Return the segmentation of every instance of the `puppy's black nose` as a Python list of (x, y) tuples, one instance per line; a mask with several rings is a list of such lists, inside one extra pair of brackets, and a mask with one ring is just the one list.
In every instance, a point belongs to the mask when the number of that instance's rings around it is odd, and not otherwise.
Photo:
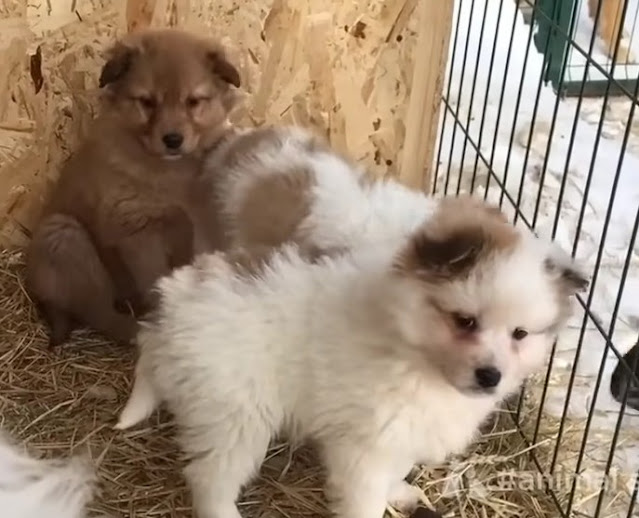
[(475, 370), (475, 377), (477, 382), (480, 387), (485, 389), (492, 388), (496, 387), (499, 383), (501, 379), (501, 372), (494, 367), (482, 367)]
[(162, 136), (162, 140), (166, 147), (173, 150), (178, 149), (182, 145), (183, 141), (183, 135), (176, 133), (169, 133)]

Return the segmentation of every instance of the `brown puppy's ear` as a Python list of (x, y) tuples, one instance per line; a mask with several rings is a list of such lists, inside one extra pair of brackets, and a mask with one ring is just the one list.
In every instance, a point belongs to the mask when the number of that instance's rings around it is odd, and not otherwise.
[(123, 78), (130, 68), (133, 57), (135, 53), (135, 49), (118, 42), (107, 53), (107, 60), (101, 71), (99, 79), (99, 86), (100, 88), (118, 81)]
[(238, 88), (241, 86), (241, 79), (238, 70), (231, 64), (223, 53), (218, 50), (212, 51), (207, 54), (207, 58), (211, 64), (213, 72), (224, 81)]
[(464, 229), (438, 236), (427, 233), (419, 233), (412, 238), (408, 246), (398, 259), (395, 266), (400, 271), (414, 274), (421, 278), (428, 279), (451, 279), (465, 274), (474, 267), (484, 246), (484, 235), (479, 229)]

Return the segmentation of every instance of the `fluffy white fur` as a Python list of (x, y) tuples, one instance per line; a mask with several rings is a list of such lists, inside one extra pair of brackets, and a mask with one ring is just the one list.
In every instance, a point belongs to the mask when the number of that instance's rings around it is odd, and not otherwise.
[(95, 474), (91, 468), (81, 460), (77, 458), (49, 460), (35, 459), (20, 448), (4, 433), (0, 431), (0, 514), (12, 518), (86, 518), (86, 505), (92, 500), (96, 479)]
[[(328, 472), (328, 494), (339, 518), (381, 518), (388, 503), (407, 510), (415, 506), (420, 492), (403, 481), (414, 463), (436, 464), (467, 447), (478, 427), (501, 399), (518, 388), (525, 377), (541, 366), (554, 338), (550, 331), (560, 311), (555, 282), (560, 273), (547, 269), (548, 248), (532, 236), (524, 235), (515, 250), (494, 257), (471, 275), (434, 291), (439, 306), (447, 310), (482, 314), (482, 328), (473, 347), (461, 347), (451, 339), (450, 326), (426, 299), (423, 282), (390, 268), (403, 246), (372, 246), (310, 264), (290, 245), (275, 254), (268, 268), (259, 277), (237, 276), (222, 254), (205, 256), (160, 281), (161, 307), (154, 320), (144, 325), (138, 337), (140, 352), (133, 391), (116, 427), (126, 429), (146, 418), (161, 402), (165, 402), (178, 424), (178, 442), (191, 460), (185, 471), (199, 518), (239, 518), (234, 500), (262, 463), (270, 439), (282, 431), (294, 440), (312, 439), (317, 443)], [(493, 391), (479, 391), (473, 381), (476, 368), (492, 364), (501, 370), (503, 380)], [(514, 345), (510, 330), (520, 326), (530, 330), (529, 337)], [(358, 202), (350, 202), (360, 229)], [(346, 174), (338, 177), (348, 184)]]
[[(416, 190), (410, 189), (393, 179), (383, 180), (365, 180), (365, 172), (363, 168), (325, 147), (310, 145), (315, 138), (307, 129), (294, 126), (275, 127), (274, 133), (265, 137), (233, 160), (228, 160), (226, 156), (233, 143), (231, 139), (207, 158), (210, 168), (217, 164), (224, 164), (223, 179), (218, 187), (218, 201), (230, 223), (230, 233), (243, 223), (236, 220), (236, 213), (251, 185), (262, 177), (312, 172), (316, 183), (312, 188), (310, 213), (299, 225), (294, 240), (302, 234), (306, 243), (325, 250), (340, 249), (356, 249), (361, 245), (384, 242), (395, 243), (413, 231), (437, 206), (437, 201)], [(235, 242), (241, 247), (252, 243)], [(251, 131), (244, 131), (239, 137), (249, 135)]]

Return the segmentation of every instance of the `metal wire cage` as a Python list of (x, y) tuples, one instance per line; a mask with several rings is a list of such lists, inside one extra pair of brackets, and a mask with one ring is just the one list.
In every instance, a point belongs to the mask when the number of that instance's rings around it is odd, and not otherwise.
[[(635, 119), (639, 81), (616, 74), (616, 58), (606, 62), (601, 55), (609, 43), (596, 28), (603, 11), (620, 8), (623, 18), (629, 7), (621, 0), (591, 1), (592, 24), (585, 47), (575, 41), (580, 2), (566, 0), (456, 0), (434, 172), (430, 188), (435, 195), (452, 195), (469, 192), (500, 205), (516, 225), (525, 225), (569, 250), (591, 275), (591, 285), (587, 294), (577, 297), (573, 319), (557, 341), (542, 379), (530, 384), (510, 407), (520, 432), (531, 446), (529, 455), (557, 509), (556, 516), (621, 517), (639, 516), (639, 412), (639, 379), (636, 374), (639, 354), (625, 354), (636, 341), (639, 328), (639, 251), (635, 245), (639, 223), (639, 125)], [(611, 55), (617, 56), (623, 32), (618, 32)], [(575, 63), (573, 52), (580, 54), (583, 63)], [(581, 71), (567, 70), (574, 65)]]

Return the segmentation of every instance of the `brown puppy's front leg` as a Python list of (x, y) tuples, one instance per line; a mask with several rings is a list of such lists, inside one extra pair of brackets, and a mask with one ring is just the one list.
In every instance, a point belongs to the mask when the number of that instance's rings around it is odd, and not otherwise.
[(26, 288), (38, 306), (49, 327), (50, 346), (60, 345), (68, 339), (75, 321), (91, 327), (117, 342), (130, 342), (138, 328), (135, 319), (117, 312), (114, 307), (114, 287), (87, 230), (73, 217), (61, 214), (52, 214), (44, 219), (34, 234), (27, 251)]
[(162, 230), (164, 238), (166, 252), (168, 257), (169, 266), (172, 270), (191, 263), (195, 253), (195, 231), (193, 223), (186, 212), (181, 209), (177, 208), (167, 212), (162, 222)]
[(169, 274), (173, 269), (190, 263), (193, 257), (193, 248), (194, 244), (193, 227), (189, 218), (185, 212), (180, 209), (167, 210), (160, 218), (150, 221), (138, 231), (122, 238), (117, 246), (119, 253), (133, 280), (136, 296), (134, 303), (138, 313), (142, 314), (152, 309), (155, 305), (152, 289), (159, 278)]
[(67, 341), (71, 334), (75, 326), (74, 320), (68, 313), (51, 303), (43, 303), (37, 302), (37, 307), (49, 330), (49, 348), (53, 349)]
[(153, 305), (150, 296), (150, 292), (157, 280), (170, 272), (170, 267), (162, 233), (157, 225), (150, 225), (137, 232), (122, 238), (117, 246), (118, 251), (132, 278), (134, 285), (135, 298), (131, 302), (138, 317), (152, 309)]

